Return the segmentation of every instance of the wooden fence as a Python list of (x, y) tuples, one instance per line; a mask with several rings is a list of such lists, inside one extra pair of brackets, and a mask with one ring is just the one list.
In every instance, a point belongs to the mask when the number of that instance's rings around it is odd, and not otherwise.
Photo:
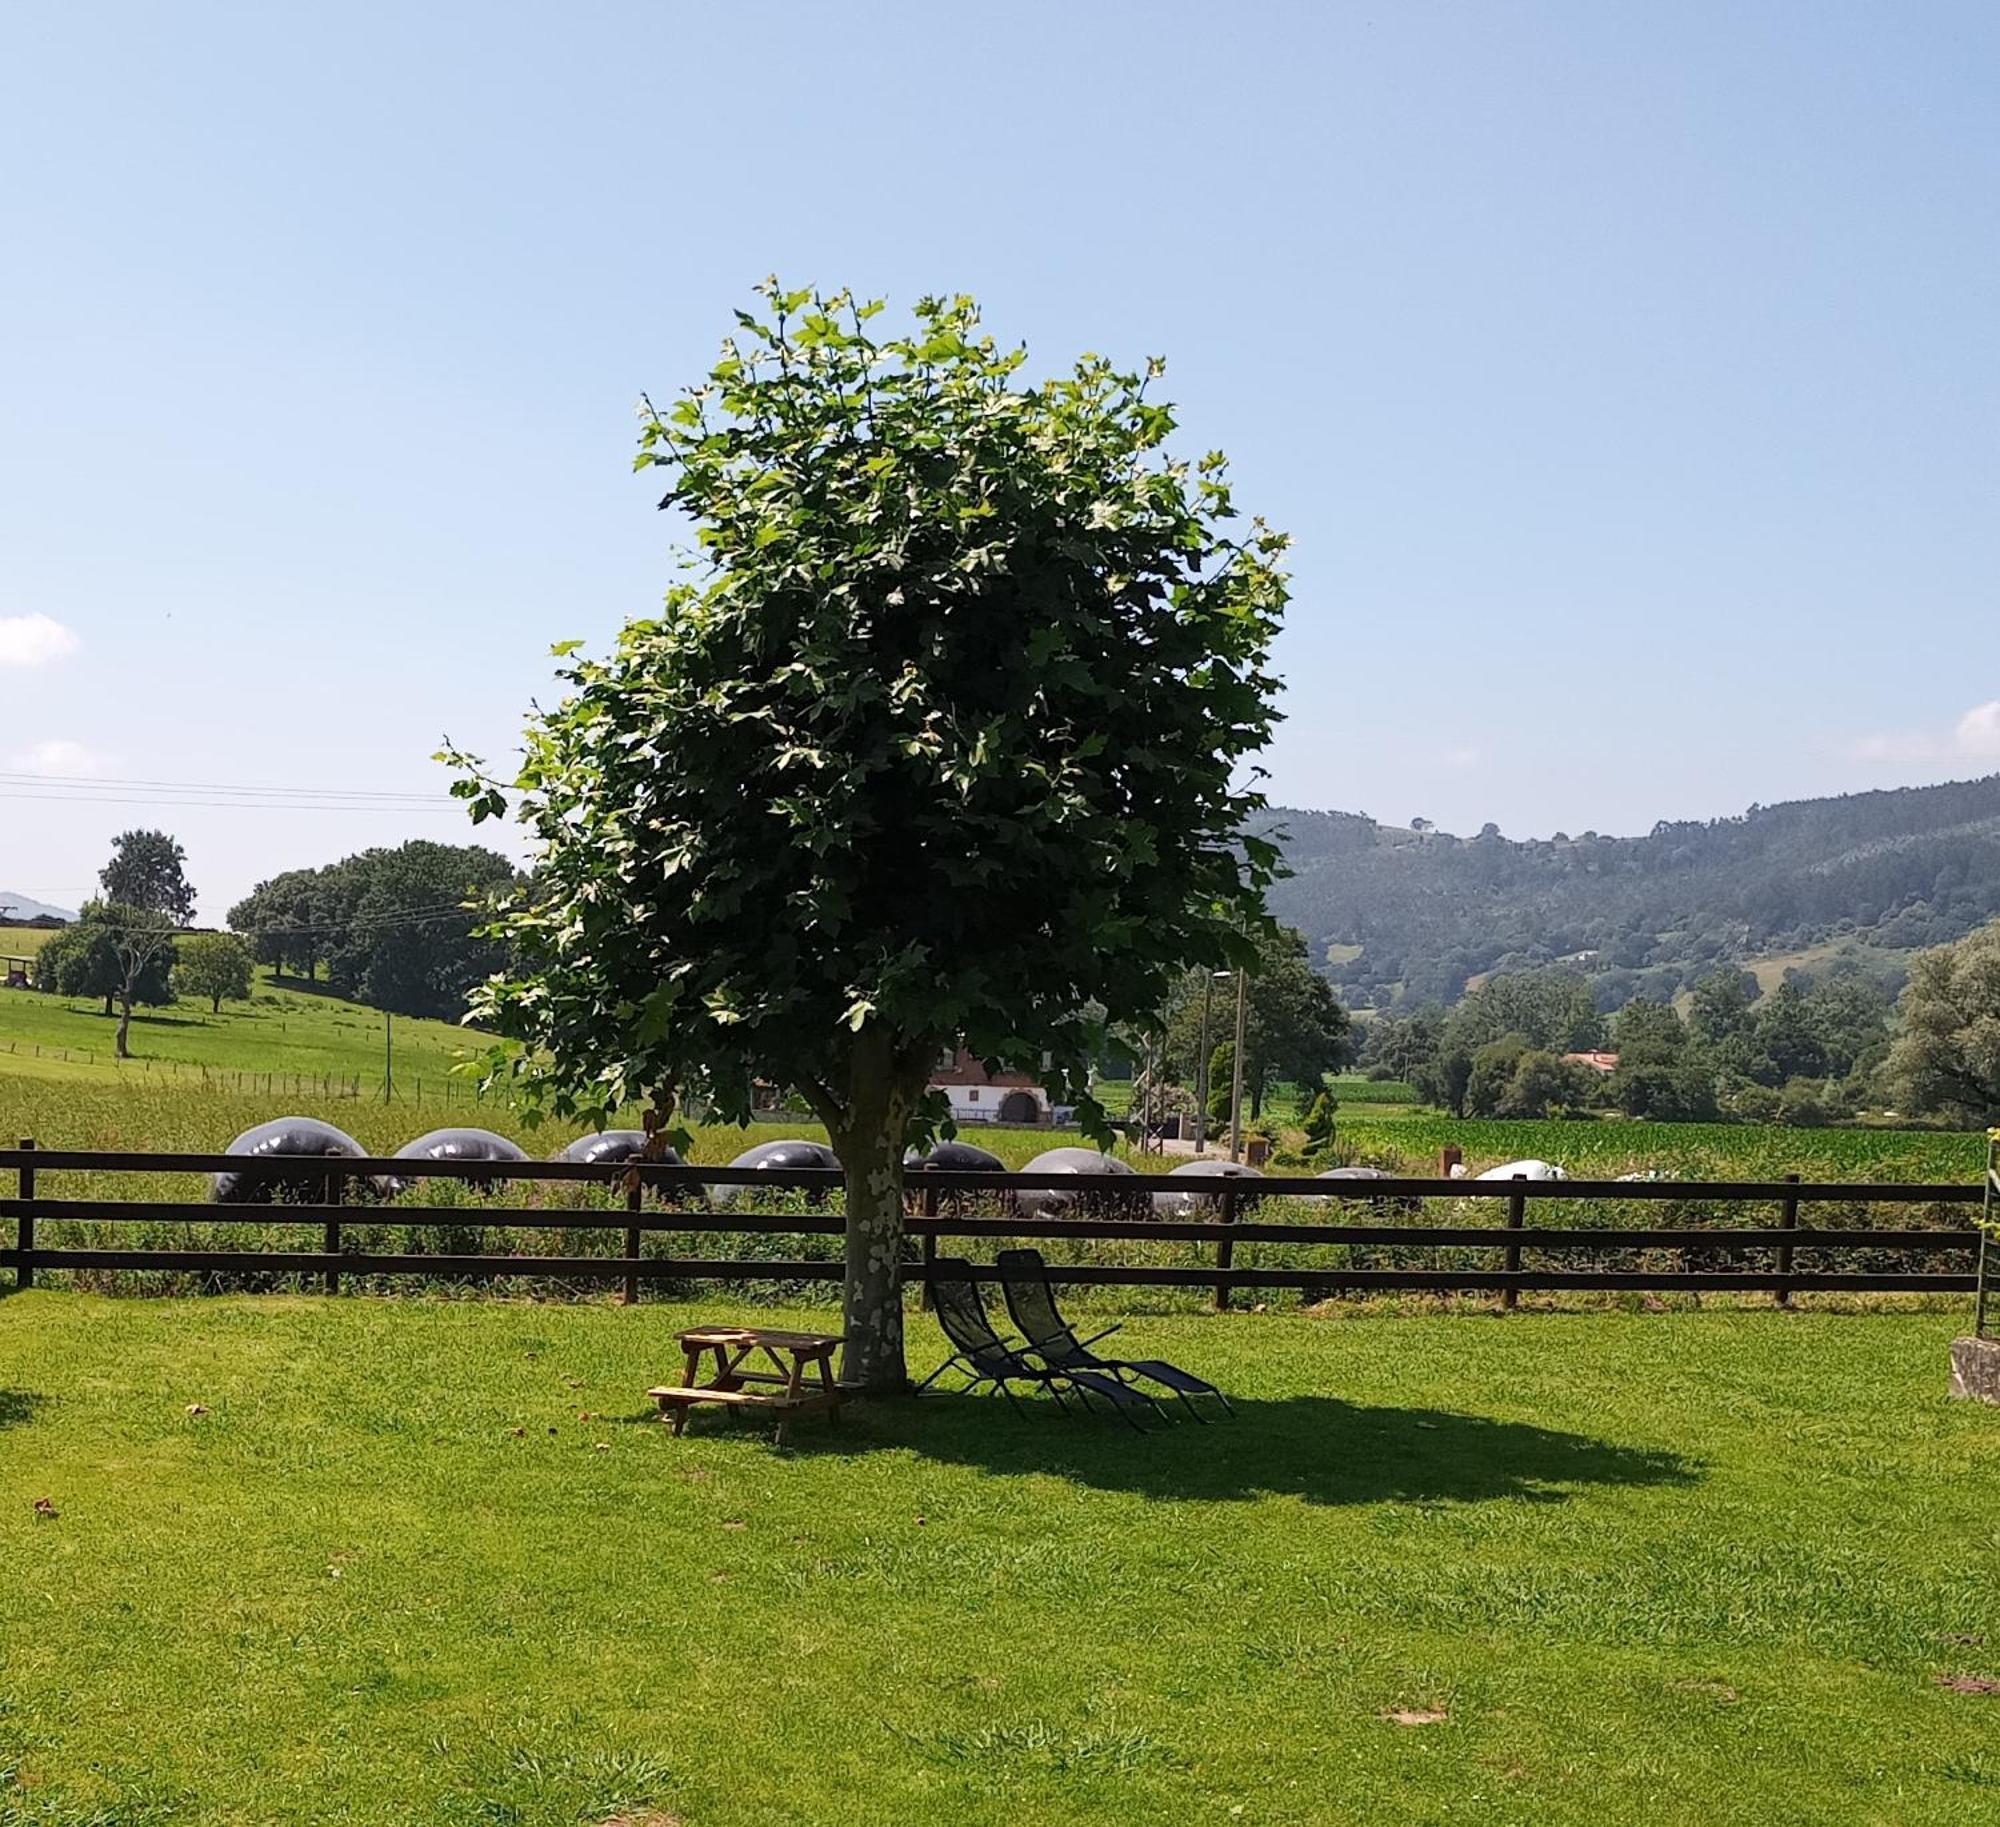
[[(968, 1257), (998, 1239), (1203, 1245), (1203, 1264), (1052, 1263), (1052, 1277), (1065, 1283), (1208, 1288), (1220, 1309), (1239, 1291), (1292, 1288), (1321, 1292), (1407, 1290), (1496, 1292), (1510, 1308), (1524, 1290), (1770, 1292), (1783, 1303), (1799, 1292), (1972, 1292), (1981, 1184), (1701, 1182), (1229, 1179), (923, 1172), (909, 1176), (911, 1279), (926, 1280), (943, 1240)], [(837, 1172), (528, 1162), (502, 1164), (389, 1159), (253, 1161), (243, 1156), (45, 1150), (30, 1141), (0, 1153), (0, 1176), (15, 1176), (15, 1197), (0, 1197), (0, 1219), (14, 1226), (0, 1263), (25, 1288), (43, 1271), (181, 1270), (211, 1276), (300, 1275), (336, 1292), (344, 1275), (618, 1282), (630, 1302), (647, 1282), (839, 1280), (838, 1259), (645, 1254), (648, 1233), (797, 1236), (840, 1233), (841, 1219), (824, 1211), (778, 1213), (654, 1203), (719, 1186), (837, 1194)], [(38, 1241), (38, 1226), (61, 1222), (319, 1225), (320, 1249), (75, 1247)], [(319, 1198), (268, 1205), (54, 1196), (51, 1176), (238, 1173), (261, 1166)], [(620, 1233), (619, 1254), (430, 1253), (357, 1248), (342, 1233), (353, 1224)], [(356, 1203), (351, 1187), (384, 1178), (595, 1186), (622, 1198), (622, 1211), (547, 1205), (442, 1206), (409, 1202)], [(1775, 1223), (1655, 1227), (1530, 1223), (1530, 1214), (1607, 1201), (1770, 1206)], [(1966, 1221), (1895, 1230), (1802, 1223), (1811, 1207), (1964, 1207)], [(1357, 1267), (1355, 1249), (1479, 1251), (1483, 1265)], [(1482, 1222), (1434, 1224), (1386, 1221), (1434, 1200), (1481, 1211)], [(1619, 1252), (1667, 1253), (1675, 1266), (1562, 1268), (1561, 1260)], [(1096, 1209), (1034, 1217), (1015, 1207), (1024, 1193), (1070, 1193)], [(1364, 1221), (1330, 1223), (1286, 1217), (1296, 1200), (1368, 1211)], [(1290, 1245), (1298, 1254), (1283, 1266), (1237, 1266), (1236, 1249), (1244, 1245)], [(1159, 1218), (1147, 1198), (1171, 1192), (1203, 1199), (1200, 1216)], [(1898, 1268), (1837, 1266), (1856, 1252), (1895, 1252)]]

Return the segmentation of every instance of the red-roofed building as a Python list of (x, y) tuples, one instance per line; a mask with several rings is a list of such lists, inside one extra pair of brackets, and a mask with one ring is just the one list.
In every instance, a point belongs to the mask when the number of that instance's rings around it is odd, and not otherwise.
[(930, 1087), (945, 1092), (957, 1123), (1000, 1123), (1045, 1126), (1053, 1121), (1052, 1107), (1045, 1089), (1028, 1073), (1003, 1068), (990, 1074), (982, 1062), (963, 1048), (955, 1048), (942, 1055), (930, 1078)]

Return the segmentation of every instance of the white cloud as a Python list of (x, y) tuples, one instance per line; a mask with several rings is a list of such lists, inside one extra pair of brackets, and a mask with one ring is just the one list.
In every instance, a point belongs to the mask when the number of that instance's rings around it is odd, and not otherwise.
[(35, 667), (68, 657), (80, 644), (76, 635), (68, 628), (45, 614), (0, 617), (0, 666)]
[(1856, 758), (1867, 761), (2000, 763), (2000, 698), (1968, 709), (1948, 733), (1914, 731), (1879, 733), (1861, 738), (1852, 747)]
[(1969, 758), (1984, 760), (2000, 760), (2000, 698), (1968, 710), (1957, 725), (1954, 739), (1957, 752)]
[(95, 776), (108, 770), (110, 758), (71, 739), (50, 739), (10, 758), (10, 765), (15, 771), (53, 778), (69, 778)]

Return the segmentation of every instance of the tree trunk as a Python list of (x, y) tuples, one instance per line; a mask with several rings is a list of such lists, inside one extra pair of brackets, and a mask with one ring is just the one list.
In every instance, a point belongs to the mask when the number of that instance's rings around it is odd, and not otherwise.
[(842, 1164), (846, 1197), (842, 1385), (862, 1393), (884, 1395), (906, 1391), (902, 1303), (903, 1178), (902, 1158), (910, 1117), (936, 1046), (906, 1045), (900, 1049), (873, 1023), (856, 1035), (845, 1088), (801, 1087), (828, 1128), (829, 1140)]
[(902, 1299), (903, 1200), (901, 1159), (906, 1118), (899, 1112), (890, 1135), (887, 1122), (875, 1125), (873, 1135), (849, 1129), (838, 1145), (845, 1177), (846, 1203), (843, 1385), (871, 1394), (894, 1394), (906, 1389)]
[(105, 1017), (110, 1018), (115, 1012), (115, 997), (113, 992), (106, 992), (104, 1000), (104, 1008), (103, 1013)]
[(115, 1058), (125, 1059), (130, 1057), (129, 1046), (129, 1030), (133, 1004), (129, 998), (123, 998), (120, 1004), (120, 1017), (114, 1045)]
[(212, 997), (212, 1013), (219, 1016), (220, 1011), (221, 995), (218, 993)]

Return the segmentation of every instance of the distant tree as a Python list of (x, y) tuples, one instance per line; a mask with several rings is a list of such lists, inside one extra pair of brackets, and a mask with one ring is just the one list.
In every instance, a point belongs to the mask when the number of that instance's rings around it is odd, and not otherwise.
[(1814, 1128), (1828, 1126), (1834, 1113), (1828, 1107), (1820, 1087), (1804, 1079), (1795, 1079), (1785, 1085), (1778, 1099), (1776, 1121), (1789, 1127)]
[(1748, 1033), (1753, 1055), (1751, 1075), (1763, 1082), (1781, 1085), (1794, 1078), (1824, 1079), (1829, 1070), (1829, 1057), (1807, 998), (1795, 981), (1784, 980), (1755, 1008)]
[(245, 937), (257, 962), (303, 978), (314, 977), (318, 964), (329, 954), (334, 936), (331, 901), (327, 891), (330, 870), (297, 869), (283, 873), (262, 883), (228, 911), (228, 926)]
[[(104, 1015), (113, 1015), (119, 972), (111, 936), (101, 923), (80, 918), (47, 940), (33, 960), (34, 981), (39, 989), (66, 996), (102, 998)], [(163, 983), (161, 1001), (171, 995)]]
[(1610, 1028), (1611, 1047), (1620, 1054), (1621, 1063), (1628, 1057), (1658, 1061), (1680, 1058), (1687, 1041), (1687, 1030), (1677, 1012), (1668, 1004), (1641, 997), (1626, 1004), (1612, 1020)]
[(223, 1000), (247, 1000), (251, 990), (253, 961), (249, 947), (237, 936), (218, 932), (187, 935), (177, 946), (178, 958), (173, 979), (175, 990), (184, 997), (210, 999), (213, 1013), (219, 1013)]
[(1719, 1109), (1714, 1076), (1697, 1058), (1667, 1053), (1653, 1043), (1621, 1053), (1618, 1066), (1605, 1082), (1602, 1092), (1610, 1106), (1630, 1116), (1662, 1121), (1707, 1121), (1715, 1119)]
[[(1249, 975), (1245, 1054), (1245, 1095), (1252, 1115), (1260, 1117), (1266, 1093), (1273, 1082), (1286, 1079), (1310, 1091), (1347, 1059), (1351, 1020), (1328, 980), (1312, 967), (1303, 936), (1290, 928), (1279, 928), (1257, 939), (1258, 958)], [(1201, 1044), (1204, 1003), (1211, 1042), (1219, 1032), (1233, 1032), (1234, 983), (1216, 981), (1204, 970), (1182, 974), (1165, 1013), (1167, 1069), (1184, 1083), (1192, 1082)]]
[(1473, 1067), (1473, 1053), (1464, 1046), (1440, 1046), (1438, 1051), (1411, 1071), (1408, 1080), (1425, 1101), (1461, 1118), (1467, 1114), (1467, 1099)]
[(1586, 978), (1566, 969), (1497, 974), (1465, 997), (1444, 1022), (1442, 1046), (1472, 1050), (1508, 1034), (1518, 1035), (1529, 1046), (1558, 1053), (1592, 1049), (1602, 1044), (1605, 1027)]
[(1541, 1119), (1565, 1109), (1572, 1109), (1584, 1105), (1596, 1088), (1590, 1067), (1579, 1067), (1541, 1049), (1529, 1049), (1521, 1053), (1515, 1063), (1512, 1076), (1499, 1098), (1496, 1114), (1504, 1118)]
[(323, 964), (329, 980), (342, 994), (399, 1013), (457, 1021), (474, 986), (505, 964), (506, 951), (480, 932), (493, 900), (519, 885), (519, 873), (506, 858), (489, 849), (416, 840), (394, 848), (371, 849), (316, 870), (292, 870), (264, 882), (229, 911), (229, 925), (247, 941), (257, 961), (310, 979)]
[(1463, 1102), (1465, 1113), (1473, 1117), (1494, 1117), (1502, 1114), (1502, 1106), (1521, 1060), (1532, 1050), (1528, 1041), (1518, 1034), (1509, 1034), (1481, 1045), (1472, 1053)]
[(2000, 922), (1994, 922), (1959, 942), (1922, 953), (1912, 962), (1909, 981), (1900, 1002), (1903, 1026), (1889, 1053), (1885, 1075), (1892, 1092), (1904, 1109), (1917, 1114), (1941, 1114), (1971, 1127), (2000, 1123)]
[(1359, 1061), (1366, 1069), (1383, 1069), (1389, 1078), (1413, 1084), (1418, 1073), (1438, 1056), (1445, 1019), (1443, 1008), (1429, 1004), (1403, 1016), (1385, 1015), (1367, 1023), (1363, 1030)]
[[(158, 946), (150, 936), (163, 916), (142, 914), (100, 901), (86, 903), (77, 920), (56, 933), (35, 957), (34, 970), (38, 987), (66, 996), (102, 998), (106, 1017), (116, 1014), (122, 1001), (126, 1005), (121, 1037), (127, 1032), (131, 1005), (166, 1006), (174, 1000), (170, 979), (172, 945)], [(129, 943), (122, 928), (135, 918), (149, 936), (140, 944)]]
[(1873, 1071), (1886, 1055), (1890, 1038), (1888, 1016), (1893, 1001), (1881, 984), (1857, 972), (1842, 970), (1827, 975), (1812, 983), (1804, 992), (1805, 1013), (1830, 1075), (1842, 1076)]
[[(1103, 1114), (1080, 1080), (1099, 1028), (1080, 1013), (1095, 1001), (1116, 1021), (1154, 1016), (1181, 970), (1246, 962), (1276, 847), (1244, 828), (1264, 802), (1236, 780), (1276, 716), (1267, 653), (1285, 597), (1281, 538), (1254, 524), (1239, 538), (1219, 454), (1188, 463), (1168, 453), (1175, 417), (1142, 380), (1092, 356), (1043, 383), (1019, 383), (1024, 352), (995, 345), (968, 298), (922, 300), (912, 333), (877, 339), (869, 307), (772, 285), (704, 383), (645, 424), (640, 462), (670, 467), (669, 502), (698, 526), (702, 568), (671, 588), (663, 611), (625, 627), (610, 658), (568, 666), (566, 698), (532, 723), (517, 788), (538, 848), (535, 884), (499, 923), (515, 961), (476, 1009), (522, 1045), (504, 1071), (563, 1115), (699, 1096), (726, 1120), (746, 1119), (755, 1076), (797, 1087), (823, 1121), (845, 1172), (845, 1378), (871, 1391), (902, 1388), (902, 1151), (941, 1118), (924, 1088), (940, 1047), (957, 1039), (981, 1058), (1051, 1058), (1050, 1083), (1102, 1134)], [(471, 763), (458, 789), (481, 815), (505, 810), (507, 794)]]
[(106, 902), (166, 917), (172, 926), (185, 926), (192, 917), (196, 897), (184, 874), (185, 851), (173, 837), (162, 831), (134, 829), (114, 838), (112, 859), (99, 874)]
[(1330, 1091), (1322, 1090), (1306, 1108), (1302, 1125), (1308, 1150), (1316, 1155), (1332, 1149), (1336, 1139), (1338, 1101)]
[(1747, 1041), (1753, 1024), (1753, 1007), (1757, 991), (1756, 978), (1738, 968), (1726, 968), (1709, 971), (1694, 983), (1689, 999), (1688, 1028), (1695, 1039), (1712, 1050)]
[(453, 846), (420, 840), (346, 859), (328, 887), (340, 924), (328, 957), (329, 981), (371, 1006), (409, 1015), (459, 1020), (474, 989), (507, 962), (505, 947), (482, 935), (492, 905), (519, 885), (519, 873), (505, 857), (479, 846)]

